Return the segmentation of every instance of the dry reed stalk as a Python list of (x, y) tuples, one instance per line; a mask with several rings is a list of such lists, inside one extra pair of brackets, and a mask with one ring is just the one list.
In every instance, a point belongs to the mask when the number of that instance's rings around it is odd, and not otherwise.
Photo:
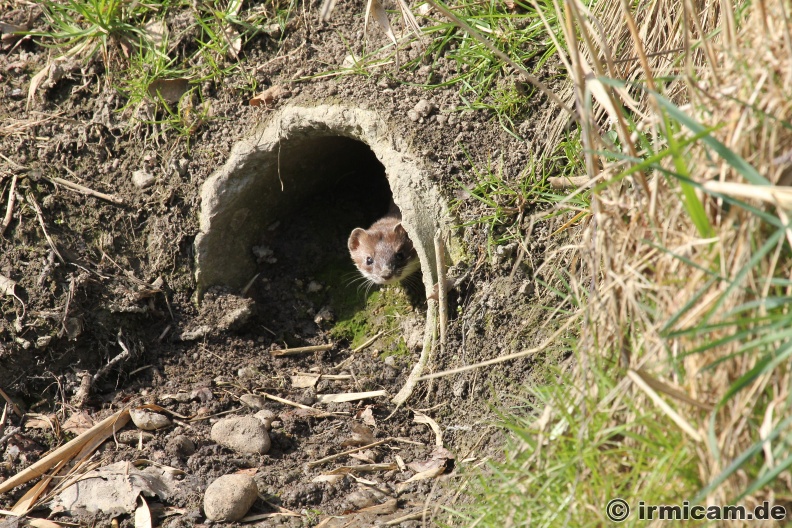
[[(770, 292), (773, 278), (789, 279), (791, 266), (780, 249), (784, 239), (758, 263), (752, 261), (757, 247), (765, 241), (760, 217), (734, 204), (726, 210), (723, 199), (698, 191), (712, 235), (704, 236), (678, 195), (678, 181), (654, 171), (646, 185), (637, 178), (645, 193), (624, 192), (624, 186), (612, 185), (595, 189), (591, 213), (572, 228), (580, 244), (563, 248), (566, 260), (580, 263), (571, 286), (576, 291), (589, 291), (579, 343), (583, 348), (575, 373), (582, 388), (595, 386), (585, 363), (591, 354), (604, 354), (621, 366), (646, 373), (658, 383), (653, 387), (635, 373), (629, 377), (642, 390), (630, 392), (632, 412), (618, 411), (610, 404), (623, 396), (624, 382), (600, 401), (600, 411), (613, 410), (614, 426), (643, 412), (669, 416), (686, 431), (703, 485), (714, 480), (727, 465), (761, 438), (753, 425), (759, 415), (764, 439), (783, 416), (766, 411), (768, 394), (778, 403), (789, 397), (789, 367), (783, 367), (759, 377), (718, 406), (728, 388), (757, 365), (756, 354), (736, 354), (742, 342), (727, 339), (736, 329), (730, 325), (687, 334), (679, 331), (709, 323), (727, 322), (731, 310)], [(602, 156), (601, 131), (616, 130), (625, 153), (632, 155), (631, 146), (638, 145), (623, 128), (629, 111), (659, 151), (672, 133), (677, 142), (693, 135), (684, 125), (670, 130), (667, 117), (658, 114), (658, 99), (642, 87), (665, 77), (662, 94), (697, 123), (722, 125), (709, 134), (774, 184), (789, 185), (792, 172), (792, 132), (781, 123), (792, 121), (792, 102), (787, 90), (792, 76), (792, 40), (783, 3), (771, 1), (749, 10), (737, 26), (730, 1), (701, 4), (688, 0), (682, 3), (660, 0), (630, 13), (632, 2), (596, 2), (589, 13), (579, 0), (556, 4), (556, 15), (564, 21), (565, 41), (577, 43), (561, 59), (568, 65), (576, 96), (580, 119), (589, 177), (593, 179), (616, 163)], [(692, 179), (707, 191), (738, 198), (773, 215), (786, 226), (792, 198), (787, 187), (757, 185), (745, 179), (737, 166), (697, 141), (684, 148), (685, 163)], [(750, 484), (734, 474), (708, 493), (707, 502), (726, 504)], [(715, 408), (715, 443), (698, 444), (708, 427), (708, 408)], [(591, 75), (617, 77), (626, 83), (623, 90), (592, 82)], [(772, 498), (772, 491), (758, 489), (746, 502)], [(613, 50), (631, 51), (640, 60), (624, 61)], [(659, 162), (668, 171), (678, 170), (670, 155)], [(723, 344), (690, 354), (682, 354), (720, 340)], [(663, 53), (668, 49), (684, 49), (681, 57)], [(679, 402), (698, 402), (689, 408)]]

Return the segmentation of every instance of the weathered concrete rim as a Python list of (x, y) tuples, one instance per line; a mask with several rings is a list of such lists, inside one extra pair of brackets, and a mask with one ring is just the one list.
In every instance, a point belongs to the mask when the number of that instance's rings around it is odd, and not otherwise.
[(200, 229), (195, 241), (196, 257), (196, 278), (199, 295), (215, 284), (239, 289), (252, 278), (255, 266), (250, 250), (258, 230), (276, 220), (280, 187), (280, 172), (285, 164), (280, 149), (287, 144), (293, 149), (299, 149), (300, 142), (332, 137), (350, 138), (366, 144), (385, 168), (388, 182), (395, 202), (402, 211), (404, 226), (414, 243), (421, 264), (424, 286), (430, 291), (435, 281), (433, 236), (438, 229), (450, 234), (453, 223), (442, 195), (429, 178), (419, 157), (411, 151), (408, 138), (391, 128), (383, 117), (375, 111), (339, 105), (320, 104), (315, 106), (287, 106), (279, 110), (233, 147), (228, 161), (203, 184), (201, 194)]

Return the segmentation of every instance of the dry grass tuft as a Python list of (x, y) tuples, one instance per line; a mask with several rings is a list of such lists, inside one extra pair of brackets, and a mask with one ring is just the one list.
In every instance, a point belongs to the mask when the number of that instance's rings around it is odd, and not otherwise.
[[(792, 404), (790, 381), (792, 281), (790, 263), (789, 190), (777, 187), (792, 183), (792, 39), (783, 2), (761, 2), (736, 8), (731, 2), (658, 1), (633, 3), (626, 0), (596, 2), (592, 12), (579, 1), (556, 2), (557, 15), (564, 20), (564, 41), (577, 43), (563, 57), (574, 84), (574, 105), (580, 117), (588, 176), (603, 181), (590, 192), (591, 212), (576, 229), (578, 244), (546, 262), (576, 262), (569, 291), (582, 302), (578, 360), (571, 376), (579, 390), (572, 419), (585, 423), (599, 413), (608, 413), (611, 428), (627, 425), (631, 433), (612, 440), (635, 447), (648, 432), (639, 419), (649, 414), (681, 432), (680, 451), (689, 451), (699, 490), (679, 481), (679, 487), (701, 503), (727, 505), (738, 500), (747, 505), (788, 501), (792, 484), (789, 436)], [(601, 364), (616, 382), (594, 409), (586, 404), (598, 383), (593, 363)], [(545, 433), (568, 420), (568, 409), (550, 408), (537, 424)], [(602, 510), (608, 497), (590, 497), (591, 504), (576, 504), (577, 508)], [(601, 471), (625, 474), (628, 457)], [(670, 490), (680, 476), (672, 470), (668, 476)], [(641, 498), (641, 481), (634, 488), (635, 498)], [(580, 468), (577, 480), (586, 479), (585, 468)]]

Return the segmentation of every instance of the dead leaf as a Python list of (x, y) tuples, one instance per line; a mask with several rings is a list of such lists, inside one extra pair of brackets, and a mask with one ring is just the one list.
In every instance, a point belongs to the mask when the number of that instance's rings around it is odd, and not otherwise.
[(312, 478), (311, 482), (317, 483), (322, 482), (326, 482), (332, 484), (334, 484), (343, 479), (344, 475), (342, 474), (330, 474), (328, 475), (322, 474)]
[(433, 419), (419, 411), (414, 411), (415, 416), (413, 421), (416, 423), (429, 425), (435, 434), (435, 446), (443, 446), (443, 436), (441, 428), (439, 426)]
[(373, 432), (367, 426), (355, 422), (351, 422), (350, 425), (352, 436), (341, 443), (342, 447), (367, 445), (375, 442), (375, 438)]
[(406, 465), (411, 469), (419, 473), (430, 471), (439, 467), (448, 467), (448, 460), (452, 460), (456, 457), (444, 447), (441, 446), (436, 448), (431, 454), (429, 459), (421, 462), (412, 462)]
[(373, 513), (377, 515), (385, 515), (394, 513), (398, 507), (398, 500), (394, 498), (381, 504), (365, 507), (354, 513)]
[(409, 27), (413, 32), (420, 43), (422, 37), (421, 30), (420, 26), (418, 24), (416, 19), (405, 0), (397, 0), (405, 22), (405, 25)]
[[(395, 46), (393, 47), (398, 47), (398, 43), (394, 33), (390, 25), (386, 10), (384, 8), (378, 0), (369, 0), (364, 21), (364, 36), (367, 29), (368, 21), (369, 16), (372, 14), (384, 31), (387, 36)], [(397, 63), (397, 69), (398, 67), (398, 53), (396, 53)]]
[(250, 106), (269, 106), (275, 103), (280, 98), (286, 96), (291, 93), (286, 88), (281, 85), (273, 85), (249, 100)]
[(48, 77), (50, 68), (53, 63), (48, 63), (43, 69), (31, 78), (30, 86), (29, 87), (27, 101), (27, 107), (29, 108), (35, 97), (35, 94), (38, 88), (44, 80)]
[(123, 427), (129, 420), (128, 410), (122, 410), (101, 421), (90, 430), (80, 435), (0, 484), (0, 495), (16, 487), (44, 474), (50, 469), (60, 463), (66, 462), (73, 457), (78, 455), (91, 448), (95, 449), (117, 430)]
[(17, 296), (15, 290), (16, 286), (16, 282), (0, 274), (0, 292), (4, 295), (9, 295), (14, 297), (21, 302), (23, 301)]
[(162, 97), (168, 104), (176, 104), (188, 90), (189, 80), (185, 78), (176, 78), (174, 79), (157, 79), (151, 82), (148, 87), (148, 92), (151, 97), (155, 99)]
[(293, 388), (307, 388), (315, 386), (319, 379), (321, 375), (303, 374), (291, 376), (291, 383)]
[(63, 526), (55, 522), (45, 519), (38, 518), (34, 519), (26, 519), (26, 526), (31, 526), (35, 528), (63, 528)]
[(135, 528), (152, 528), (152, 524), (151, 513), (145, 500), (142, 495), (139, 496), (140, 504), (135, 511), (134, 520), (134, 524)]
[(128, 462), (118, 462), (89, 472), (60, 492), (50, 504), (50, 508), (61, 508), (66, 511), (93, 515), (100, 512), (113, 516), (132, 512), (137, 509), (138, 497), (142, 494), (153, 497), (155, 496), (164, 501), (177, 494), (179, 483), (174, 477), (178, 474), (165, 467), (150, 466), (141, 470)]
[(376, 421), (374, 417), (373, 412), (372, 406), (367, 406), (364, 410), (357, 415), (356, 418), (361, 420), (364, 423), (372, 428), (376, 427)]
[(24, 425), (25, 429), (51, 429), (55, 432), (57, 430), (55, 424), (57, 421), (56, 415), (46, 415), (34, 413), (29, 413)]
[(233, 28), (230, 27), (226, 28), (222, 28), (224, 36), (228, 44), (228, 50), (230, 51), (234, 58), (238, 58), (242, 47), (242, 39), (240, 33)]
[(336, 0), (324, 0), (320, 8), (320, 19), (325, 22), (329, 21), (336, 4)]
[(434, 478), (444, 473), (445, 469), (445, 466), (439, 466), (439, 467), (427, 470), (423, 472), (417, 473), (412, 477), (406, 481), (404, 481), (405, 485), (407, 483)]
[(88, 413), (84, 412), (75, 413), (70, 416), (62, 426), (63, 430), (71, 432), (78, 435), (83, 433), (93, 427), (94, 421)]
[(0, 22), (0, 33), (2, 33), (2, 37), (0, 37), (3, 43), (10, 43), (23, 37), (30, 27), (29, 25), (22, 25)]

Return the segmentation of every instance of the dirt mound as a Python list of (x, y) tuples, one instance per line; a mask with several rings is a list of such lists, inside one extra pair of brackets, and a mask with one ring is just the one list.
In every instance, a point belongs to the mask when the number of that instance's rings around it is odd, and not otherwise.
[[(436, 486), (437, 478), (407, 481), (435, 465), (451, 475), (497, 450), (499, 436), (490, 407), (494, 395), (531, 377), (536, 358), (421, 383), (407, 405), (397, 409), (389, 399), (400, 390), (423, 347), (427, 305), (422, 286), (361, 289), (345, 243), (351, 228), (368, 224), (386, 211), (394, 181), (364, 144), (340, 141), (323, 147), (363, 156), (320, 186), (307, 187), (296, 206), (278, 209), (278, 195), (265, 198), (274, 208), (242, 249), (250, 263), (246, 281), (209, 289), (198, 305), (195, 272), (202, 184), (230, 158), (232, 146), (269, 122), (273, 108), (249, 106), (235, 86), (248, 74), (262, 86), (288, 86), (275, 108), (339, 105), (375, 112), (416, 158), (428, 188), (436, 189), (442, 201), (426, 218), (445, 216), (452, 225), (454, 276), (468, 275), (452, 295), (447, 347), (427, 368), (439, 371), (526, 348), (542, 340), (531, 271), (542, 262), (542, 231), (535, 231), (528, 259), (516, 245), (491, 255), (489, 225), (467, 222), (480, 216), (482, 204), (465, 191), (476, 184), (470, 165), (497, 160), (502, 173), (518, 175), (530, 157), (531, 145), (506, 133), (487, 111), (455, 113), (459, 98), (453, 89), (421, 89), (426, 72), (421, 68), (398, 72), (386, 64), (362, 76), (325, 76), (292, 83), (343, 63), (349, 52), (345, 43), (361, 38), (355, 7), (339, 6), (332, 25), (315, 24), (313, 11), (289, 24), (278, 48), (266, 34), (245, 44), (248, 65), (222, 83), (205, 83), (201, 92), (214, 117), (183, 136), (162, 134), (159, 124), (143, 124), (109, 82), (100, 59), (64, 64), (65, 74), (39, 88), (28, 104), (27, 95), (32, 76), (49, 63), (49, 50), (27, 39), (0, 56), (1, 178), (4, 211), (12, 188), (15, 205), (0, 245), (0, 266), (3, 318), (0, 322), (0, 388), (24, 411), (42, 414), (61, 424), (79, 408), (98, 420), (119, 408), (155, 402), (176, 415), (172, 426), (102, 448), (101, 463), (147, 459), (182, 471), (181, 486), (154, 512), (164, 526), (191, 526), (202, 520), (202, 493), (215, 478), (238, 471), (252, 473), (262, 496), (250, 513), (278, 513), (283, 526), (312, 525), (325, 515), (345, 515), (374, 506), (387, 508), (360, 512), (359, 525), (404, 517), (451, 500), (455, 491)], [(210, 440), (211, 424), (225, 414), (254, 414), (243, 398), (264, 395), (262, 407), (275, 413), (269, 453), (240, 455)], [(4, 480), (65, 439), (57, 429), (39, 428), (14, 416), (6, 429), (5, 461), (0, 476)], [(384, 396), (337, 402), (327, 395), (383, 390)], [(432, 70), (434, 84), (453, 74), (454, 63), (441, 60)], [(10, 509), (28, 488), (20, 487), (0, 497), (0, 509)], [(326, 344), (325, 350), (278, 356), (278, 350)], [(322, 458), (359, 447), (360, 451), (315, 465)], [(412, 59), (421, 53), (418, 47), (401, 51)], [(432, 265), (431, 237), (423, 263)], [(303, 145), (306, 161), (318, 152)], [(398, 193), (424, 192), (408, 185)], [(355, 171), (379, 174), (364, 180)], [(437, 455), (438, 442), (450, 453)]]

